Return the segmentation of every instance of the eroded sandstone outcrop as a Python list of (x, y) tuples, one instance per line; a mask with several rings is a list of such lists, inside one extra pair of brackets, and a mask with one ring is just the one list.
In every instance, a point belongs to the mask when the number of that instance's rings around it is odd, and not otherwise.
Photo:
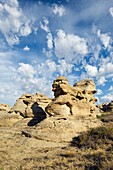
[(74, 84), (74, 86), (70, 86), (67, 79), (65, 77), (61, 76), (54, 80), (53, 85), (52, 85), (55, 98), (49, 104), (46, 108), (46, 112), (51, 116), (58, 116), (56, 115), (63, 116), (71, 116), (71, 115), (75, 116), (84, 115), (88, 115), (95, 111), (95, 102), (97, 101), (94, 97), (94, 93), (96, 92), (96, 88), (93, 80), (83, 80)]
[(36, 93), (35, 95), (27, 94), (23, 94), (19, 99), (18, 98), (16, 102), (9, 112), (10, 113), (14, 112), (21, 115), (21, 116), (25, 118), (30, 117), (32, 118), (35, 117), (42, 119), (46, 117), (45, 115), (45, 111), (44, 111), (46, 106), (47, 106), (49, 102), (50, 104), (51, 99), (41, 94)]
[(26, 134), (32, 138), (39, 140), (43, 140), (45, 143), (50, 142), (57, 142), (57, 146), (59, 142), (70, 142), (74, 135), (75, 137), (82, 132), (87, 130), (92, 127), (96, 127), (101, 125), (101, 121), (97, 119), (95, 115), (97, 114), (95, 108), (96, 110), (95, 104), (96, 100), (93, 95), (97, 91), (93, 80), (83, 80), (74, 84), (74, 86), (70, 86), (67, 79), (63, 75), (54, 80), (52, 87), (53, 87), (54, 96), (53, 100), (41, 94), (37, 93), (33, 95), (29, 94), (25, 94), (20, 97), (8, 113), (6, 117), (0, 120), (0, 124), (7, 127), (9, 126), (13, 128), (13, 126), (26, 137)]
[(0, 104), (0, 111), (6, 111), (10, 110), (10, 106), (7, 104)]
[[(1, 169), (23, 169), (23, 162), (26, 161), (28, 166), (24, 169), (36, 169), (35, 163), (33, 167), (29, 168), (32, 161), (39, 163), (44, 158), (38, 159), (36, 157), (45, 153), (46, 156), (44, 156), (45, 160), (44, 163), (46, 166), (46, 161), (48, 160), (48, 151), (50, 147), (50, 154), (54, 154), (53, 153), (54, 148), (64, 148), (70, 145), (73, 138), (78, 136), (91, 128), (101, 126), (102, 122), (94, 115), (98, 115), (95, 105), (96, 100), (93, 95), (97, 91), (93, 80), (85, 80), (75, 83), (74, 86), (70, 86), (67, 79), (61, 76), (54, 80), (53, 85), (54, 99), (51, 99), (41, 94), (37, 93), (33, 95), (29, 94), (25, 94), (20, 97), (9, 111), (0, 111), (0, 151), (1, 157), (0, 162), (3, 167), (6, 167)], [(58, 157), (58, 151), (55, 157)], [(75, 157), (77, 152), (74, 151)], [(13, 164), (14, 168), (10, 168)], [(61, 158), (59, 162), (63, 161)], [(3, 107), (8, 108), (6, 107), (2, 105)], [(73, 159), (71, 162), (73, 163)], [(31, 162), (28, 161), (31, 160)]]
[(70, 116), (73, 117), (73, 116), (77, 118), (77, 117), (91, 115), (93, 116), (95, 112), (96, 107), (95, 106), (96, 99), (94, 98), (94, 94), (96, 90), (95, 84), (93, 80), (83, 80), (78, 82), (73, 85), (75, 86), (70, 86), (66, 77), (60, 76), (54, 80), (52, 87), (52, 89), (54, 93), (54, 99), (51, 99), (41, 94), (36, 93), (35, 95), (27, 94), (23, 94), (16, 102), (9, 112), (10, 113), (15, 113), (20, 115), (25, 118), (29, 117), (34, 118), (41, 120), (45, 119), (44, 118), (53, 116), (56, 117), (66, 117)]

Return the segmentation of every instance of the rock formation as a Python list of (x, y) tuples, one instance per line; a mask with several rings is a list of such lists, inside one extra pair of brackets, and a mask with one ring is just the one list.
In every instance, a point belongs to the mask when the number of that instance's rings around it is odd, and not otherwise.
[(20, 114), (21, 116), (25, 118), (30, 117), (32, 118), (35, 117), (42, 119), (43, 117), (44, 112), (45, 108), (46, 107), (49, 102), (50, 104), (51, 99), (41, 94), (37, 94), (37, 92), (35, 95), (27, 94), (23, 94), (19, 99), (18, 98), (16, 102), (9, 112), (10, 113), (15, 112), (16, 114)]
[(6, 111), (10, 110), (10, 106), (7, 104), (0, 104), (0, 111)]
[(4, 117), (5, 114), (11, 109), (9, 105), (7, 104), (0, 104), (0, 118)]
[(52, 85), (55, 98), (51, 101), (46, 108), (46, 112), (51, 116), (58, 116), (56, 115), (63, 116), (71, 116), (88, 115), (95, 111), (95, 104), (96, 100), (93, 95), (96, 91), (96, 88), (93, 80), (83, 80), (77, 83), (75, 83), (73, 87), (69, 85), (68, 81), (65, 77), (61, 76), (54, 80), (53, 85)]
[(67, 79), (62, 76), (60, 76), (54, 80), (52, 87), (52, 89), (54, 93), (54, 99), (51, 99), (41, 94), (36, 93), (35, 95), (27, 94), (22, 95), (16, 102), (9, 112), (10, 113), (15, 112), (13, 113), (19, 114), (23, 117), (25, 118), (29, 117), (33, 118), (34, 117), (40, 120), (41, 120), (49, 116), (66, 117), (68, 116), (75, 117), (90, 115), (94, 115), (93, 112), (95, 112), (95, 104), (96, 100), (93, 95), (96, 91), (96, 88), (93, 80), (83, 80), (78, 82), (73, 85), (75, 86), (70, 86)]
[(113, 101), (109, 102), (111, 103), (103, 103), (100, 107), (101, 110), (105, 112), (113, 112)]
[[(53, 87), (54, 96), (53, 100), (41, 94), (37, 93), (33, 95), (29, 94), (24, 94), (19, 98), (11, 109), (6, 105), (0, 105), (1, 110), (0, 115), (0, 152), (1, 156), (0, 159), (0, 163), (4, 168), (0, 167), (2, 169), (23, 169), (23, 163), (26, 162), (28, 166), (24, 169), (36, 169), (36, 166), (30, 168), (31, 163), (34, 160), (35, 163), (39, 164), (43, 158), (37, 160), (37, 156), (38, 156), (44, 153), (48, 155), (48, 151), (50, 147), (50, 154), (53, 154), (54, 148), (64, 148), (69, 146), (73, 138), (90, 129), (91, 128), (101, 126), (102, 122), (95, 116), (98, 115), (95, 105), (96, 100), (93, 95), (97, 91), (93, 80), (83, 80), (74, 84), (74, 86), (70, 86), (67, 79), (61, 76), (54, 80), (52, 87)], [(47, 160), (49, 161), (47, 156), (44, 156), (45, 160), (44, 164), (46, 165)], [(112, 110), (113, 106), (111, 102), (110, 107)], [(57, 152), (56, 157), (59, 157)], [(59, 162), (63, 161), (60, 158)], [(77, 152), (74, 151), (76, 156)], [(11, 168), (13, 164), (14, 168)], [(58, 169), (57, 167), (52, 169)]]
[[(29, 159), (34, 160), (39, 163), (41, 159), (37, 161), (37, 155), (41, 154), (41, 150), (47, 155), (49, 147), (52, 155), (54, 148), (64, 148), (70, 145), (73, 138), (90, 129), (91, 128), (101, 126), (102, 122), (95, 116), (97, 114), (95, 108), (95, 103), (96, 99), (92, 96), (96, 91), (94, 82), (91, 80), (84, 80), (77, 83), (72, 86), (69, 85), (68, 81), (65, 77), (61, 77), (61, 76), (54, 80), (53, 85), (54, 98), (51, 99), (41, 94), (37, 93), (33, 95), (29, 94), (24, 94), (19, 98), (11, 109), (6, 105), (0, 105), (1, 110), (0, 115), (0, 155), (1, 153), (0, 161), (0, 165), (2, 165), (1, 169), (23, 169), (24, 170), (23, 166), (23, 162), (26, 161), (28, 166), (24, 169), (32, 169), (37, 168), (35, 166), (30, 168), (30, 164)], [(48, 159), (45, 157), (45, 164)], [(57, 169), (56, 167), (52, 169)]]
[[(67, 79), (65, 77), (61, 76), (54, 80), (52, 87), (53, 87), (54, 97), (55, 98), (51, 99), (41, 94), (37, 93), (33, 95), (29, 94), (24, 94), (18, 99), (14, 105), (10, 110), (5, 118), (5, 124), (3, 124), (4, 122), (4, 118), (0, 119), (0, 124), (6, 126), (13, 126), (23, 132), (22, 134), (26, 134), (31, 137), (40, 138), (41, 140), (55, 142), (55, 141), (60, 142), (67, 142), (71, 141), (72, 137), (77, 135), (81, 132), (85, 131), (89, 128), (98, 126), (102, 123), (97, 119), (95, 115), (96, 115), (95, 104), (96, 100), (93, 95), (96, 91), (96, 88), (93, 80), (83, 80), (74, 84), (74, 86), (70, 86)], [(36, 129), (30, 127), (33, 127), (36, 126)]]

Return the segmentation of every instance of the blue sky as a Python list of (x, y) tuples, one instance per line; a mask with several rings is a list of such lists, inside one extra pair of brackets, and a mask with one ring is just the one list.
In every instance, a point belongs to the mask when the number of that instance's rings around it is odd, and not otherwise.
[(79, 80), (87, 78), (94, 79), (97, 87), (97, 92), (96, 96), (98, 99), (98, 103), (105, 102), (110, 102), (113, 98), (113, 0), (65, 0), (61, 1), (49, 0), (0, 0), (0, 72), (0, 103), (5, 103), (13, 105), (18, 97), (19, 97), (24, 93), (42, 93), (50, 97), (52, 97), (51, 85), (53, 81), (57, 76), (62, 75), (67, 77), (70, 84), (72, 85)]

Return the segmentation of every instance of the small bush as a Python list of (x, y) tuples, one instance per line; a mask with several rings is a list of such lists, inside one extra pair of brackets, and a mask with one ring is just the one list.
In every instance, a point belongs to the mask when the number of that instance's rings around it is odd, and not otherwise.
[(80, 148), (81, 147), (91, 148), (96, 149), (98, 146), (99, 145), (103, 144), (108, 143), (111, 141), (113, 141), (113, 127), (106, 127), (102, 126), (104, 127), (93, 128), (88, 131), (88, 132), (77, 137), (74, 137), (72, 142), (71, 144), (72, 146), (76, 146)]
[(97, 116), (97, 118), (101, 120), (103, 122), (107, 122), (105, 123), (109, 122), (113, 122), (113, 113), (108, 113), (104, 114), (100, 115), (102, 116)]

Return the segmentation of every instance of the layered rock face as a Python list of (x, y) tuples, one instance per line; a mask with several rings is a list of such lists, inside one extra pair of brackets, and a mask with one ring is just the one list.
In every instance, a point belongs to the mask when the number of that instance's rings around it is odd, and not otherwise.
[(88, 115), (95, 111), (95, 104), (96, 100), (93, 95), (96, 91), (96, 88), (93, 80), (83, 80), (74, 84), (74, 86), (70, 86), (67, 79), (65, 77), (61, 76), (54, 80), (53, 85), (52, 85), (55, 98), (51, 101), (46, 108), (46, 112), (51, 116), (73, 116)]

